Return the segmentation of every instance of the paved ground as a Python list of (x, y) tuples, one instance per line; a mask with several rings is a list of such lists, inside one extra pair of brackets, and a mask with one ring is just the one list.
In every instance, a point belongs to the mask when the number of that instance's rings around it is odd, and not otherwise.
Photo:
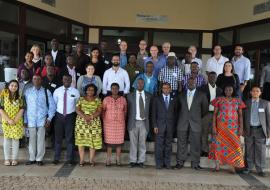
[(93, 168), (87, 165), (84, 167), (75, 166), (71, 167), (61, 164), (55, 166), (48, 163), (44, 166), (25, 166), (23, 163), (16, 167), (0, 165), (0, 190), (4, 189), (11, 190), (28, 190), (39, 189), (50, 190), (59, 189), (63, 190), (78, 189), (83, 189), (104, 190), (108, 189), (113, 190), (137, 190), (135, 189), (144, 190), (174, 190), (189, 189), (194, 190), (199, 189), (212, 190), (216, 189), (221, 190), (226, 189), (230, 190), (235, 189), (239, 190), (250, 189), (270, 189), (270, 177), (262, 178), (256, 176), (256, 174), (248, 175), (234, 175), (225, 170), (217, 173), (214, 173), (208, 169), (201, 171), (195, 171), (188, 168), (184, 168), (181, 170), (157, 170), (152, 167), (147, 167), (143, 169), (139, 168), (129, 168), (126, 166), (119, 167), (113, 166), (107, 169), (102, 163)]

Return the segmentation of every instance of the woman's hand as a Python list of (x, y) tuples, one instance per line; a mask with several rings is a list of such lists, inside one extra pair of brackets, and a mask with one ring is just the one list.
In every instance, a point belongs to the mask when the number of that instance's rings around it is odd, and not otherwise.
[(14, 120), (10, 119), (8, 119), (7, 122), (11, 125), (15, 125), (16, 124)]

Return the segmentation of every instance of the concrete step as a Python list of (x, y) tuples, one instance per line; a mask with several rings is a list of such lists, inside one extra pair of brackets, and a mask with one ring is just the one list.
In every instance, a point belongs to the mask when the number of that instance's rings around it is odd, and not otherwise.
[[(155, 142), (146, 142), (146, 147), (147, 153), (152, 153), (152, 155), (155, 151)], [(129, 152), (130, 148), (130, 143), (129, 141), (125, 141), (124, 145), (122, 147), (122, 151), (125, 152)], [(270, 144), (267, 144), (266, 153), (266, 157), (269, 158), (270, 158)], [(52, 144), (49, 138), (46, 138), (46, 146), (47, 148), (51, 148), (52, 146)], [(172, 145), (172, 152), (175, 153), (177, 152), (177, 143), (173, 142)], [(4, 146), (3, 145), (3, 137), (4, 136), (0, 135), (0, 147)], [(244, 151), (244, 142), (242, 138), (242, 147)], [(65, 142), (63, 139), (63, 143), (62, 147), (65, 148)], [(103, 146), (102, 151), (105, 151), (106, 146)]]
[[(96, 163), (103, 164), (105, 165), (106, 161), (106, 152), (102, 150), (98, 150), (96, 154)], [(206, 157), (201, 157), (200, 161), (200, 165), (205, 168), (214, 168), (214, 161), (210, 160)], [(28, 149), (26, 148), (20, 148), (19, 153), (19, 157), (17, 158), (23, 162), (28, 160), (29, 158)], [(146, 156), (146, 160), (145, 165), (150, 166), (155, 166), (155, 157), (153, 153), (147, 153)], [(53, 161), (54, 155), (54, 151), (51, 149), (46, 149), (46, 153), (44, 159), (44, 161), (49, 163)], [(122, 152), (121, 158), (121, 162), (124, 166), (129, 164), (129, 153), (127, 152)], [(171, 165), (175, 167), (176, 161), (176, 155), (177, 154), (173, 153), (171, 159)], [(266, 171), (270, 172), (270, 159), (268, 158), (267, 157), (266, 166)], [(65, 149), (64, 151), (63, 149), (61, 156), (61, 161), (65, 161), (66, 153)], [(89, 163), (89, 155), (87, 150), (86, 149), (85, 156), (85, 161)], [(2, 147), (0, 150), (0, 160), (4, 158), (4, 155)], [(112, 164), (116, 163), (116, 158), (115, 153), (113, 153), (112, 158)], [(185, 162), (185, 167), (190, 167), (191, 163), (189, 159)], [(79, 156), (77, 150), (75, 156), (76, 161), (79, 161)], [(222, 168), (226, 169), (229, 167), (227, 166), (222, 166)]]
[[(151, 166), (155, 166), (155, 155), (154, 157), (155, 143), (153, 142), (148, 142), (146, 143), (147, 151), (146, 156), (146, 160), (145, 164)], [(122, 153), (121, 160), (122, 164), (129, 164), (129, 149), (130, 143), (129, 141), (125, 141), (124, 145), (122, 147)], [(106, 150), (104, 145), (103, 149), (97, 151), (96, 158), (96, 162), (105, 164), (106, 160)], [(210, 160), (206, 157), (201, 157), (200, 162), (201, 166), (207, 168), (213, 168), (214, 166), (214, 162)], [(53, 161), (54, 155), (54, 150), (51, 148), (46, 148), (46, 153), (44, 159), (44, 160), (49, 162)], [(27, 148), (20, 148), (19, 153), (19, 160), (27, 160), (29, 159), (28, 150)], [(177, 143), (172, 143), (173, 147), (172, 150), (173, 150), (171, 162), (172, 166), (176, 164)], [(270, 147), (268, 144), (266, 154), (267, 158), (266, 167), (267, 171), (270, 171)], [(2, 145), (3, 145), (3, 136), (0, 136), (0, 159), (3, 159), (4, 157)], [(63, 141), (63, 149), (62, 156), (61, 160), (65, 160), (65, 155), (66, 153), (64, 143)], [(191, 162), (188, 159), (184, 166), (190, 167)], [(86, 149), (85, 160), (89, 161), (88, 151)], [(114, 163), (116, 159), (114, 154), (113, 153), (112, 162)], [(76, 151), (76, 159), (78, 162), (79, 158), (78, 153)], [(48, 139), (47, 144), (50, 147), (52, 147), (51, 146)]]

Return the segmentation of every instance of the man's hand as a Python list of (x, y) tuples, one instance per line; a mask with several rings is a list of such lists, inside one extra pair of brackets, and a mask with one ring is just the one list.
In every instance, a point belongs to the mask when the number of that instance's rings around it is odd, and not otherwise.
[(45, 123), (45, 127), (47, 128), (51, 127), (50, 126), (51, 121), (47, 119)]
[(157, 134), (158, 134), (158, 128), (156, 126), (154, 129), (154, 133)]

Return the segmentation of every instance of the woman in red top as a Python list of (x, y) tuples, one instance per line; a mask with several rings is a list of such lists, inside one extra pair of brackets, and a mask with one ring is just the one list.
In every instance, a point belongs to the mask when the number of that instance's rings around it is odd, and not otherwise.
[[(45, 62), (43, 66), (39, 67), (36, 71), (36, 74), (41, 75), (42, 79), (44, 77), (46, 77), (47, 73), (47, 66), (53, 66), (53, 60), (52, 55), (48, 54), (46, 56), (45, 54), (44, 62)], [(55, 74), (56, 76), (59, 72), (59, 68), (58, 67), (54, 67), (55, 69)]]

